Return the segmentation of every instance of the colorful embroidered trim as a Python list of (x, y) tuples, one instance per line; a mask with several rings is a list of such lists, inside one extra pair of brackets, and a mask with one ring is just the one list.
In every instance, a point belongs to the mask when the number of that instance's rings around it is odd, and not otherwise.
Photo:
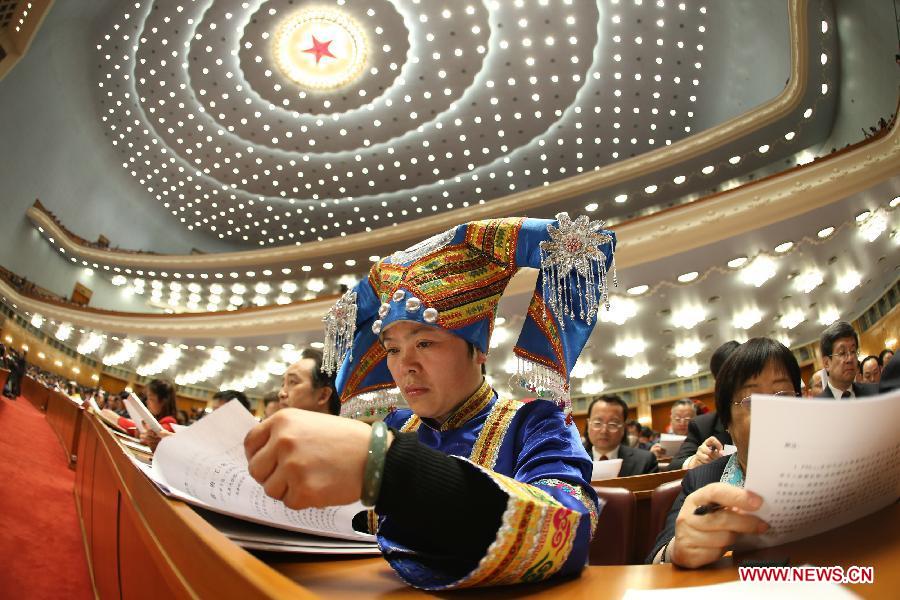
[(408, 432), (417, 431), (421, 423), (421, 420), (419, 416), (413, 413), (407, 420), (400, 428), (400, 432)]
[(516, 413), (524, 404), (518, 401), (510, 400), (498, 400), (494, 405), (483, 426), (474, 444), (469, 457), (472, 462), (488, 469), (494, 469), (500, 448), (507, 432), (509, 425)]
[(456, 428), (467, 422), (485, 408), (490, 402), (494, 395), (494, 391), (485, 379), (475, 393), (454, 410), (446, 421), (441, 425), (439, 430), (443, 432)]
[(535, 487), (481, 468), (509, 497), (500, 528), (495, 539), (475, 570), (453, 585), (454, 588), (534, 582), (549, 578), (563, 566), (572, 551), (581, 514), (562, 505), (548, 493)]
[(548, 478), (531, 482), (532, 485), (549, 487), (558, 489), (566, 493), (585, 506), (589, 514), (591, 525), (591, 539), (595, 531), (598, 519), (597, 505), (586, 492), (582, 485), (574, 485), (565, 481), (553, 478)]
[(358, 364), (351, 374), (343, 390), (342, 399), (345, 402), (354, 396), (358, 395), (366, 391), (370, 391), (384, 387), (393, 387), (392, 384), (385, 386), (374, 386), (368, 389), (360, 389), (360, 386), (369, 374), (386, 356), (386, 351), (380, 342), (371, 345), (365, 353), (360, 359)]

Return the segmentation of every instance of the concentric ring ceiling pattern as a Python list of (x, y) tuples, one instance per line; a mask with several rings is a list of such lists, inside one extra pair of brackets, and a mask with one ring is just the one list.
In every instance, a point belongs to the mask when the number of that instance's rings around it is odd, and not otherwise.
[[(598, 3), (549, 0), (440, 3), (422, 0), (310, 3), (288, 0), (240, 2), (185, 1), (174, 6), (136, 2), (127, 5), (98, 45), (102, 118), (130, 173), (190, 230), (205, 230), (224, 239), (269, 246), (298, 243), (382, 227), (536, 187), (671, 143), (689, 134), (692, 109), (701, 90), (700, 70), (705, 24), (716, 6), (664, 1)], [(299, 13), (313, 9), (328, 10), (358, 27), (364, 39), (364, 66), (341, 86), (325, 90), (296, 83), (275, 60), (279, 33)], [(294, 54), (307, 70), (342, 59), (340, 45), (313, 24), (307, 40), (294, 40)]]

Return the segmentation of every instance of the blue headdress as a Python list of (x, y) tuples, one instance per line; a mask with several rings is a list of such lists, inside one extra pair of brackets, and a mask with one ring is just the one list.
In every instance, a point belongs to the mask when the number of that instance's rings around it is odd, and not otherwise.
[(603, 223), (580, 216), (573, 222), (566, 213), (559, 213), (555, 220), (520, 218), (494, 219), (465, 223), (374, 263), (368, 276), (345, 294), (325, 316), (326, 332), (323, 370), (332, 373), (338, 369), (337, 388), (343, 403), (342, 414), (352, 416), (372, 414), (395, 403), (397, 397), (385, 392), (396, 386), (386, 364), (386, 353), (378, 337), (381, 331), (398, 320), (412, 321), (439, 327), (455, 334), (487, 353), (499, 301), (509, 281), (521, 266), (540, 270), (521, 333), (514, 349), (519, 364), (513, 382), (539, 397), (555, 401), (569, 412), (569, 375), (593, 329), (600, 304), (608, 305), (608, 277), (610, 270), (615, 284), (614, 258), (615, 234), (602, 228)]

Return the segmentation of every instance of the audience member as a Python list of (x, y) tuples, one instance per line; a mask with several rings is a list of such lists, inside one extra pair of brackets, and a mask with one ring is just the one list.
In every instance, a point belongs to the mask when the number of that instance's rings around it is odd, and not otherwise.
[[(681, 567), (696, 568), (715, 562), (729, 549), (741, 533), (763, 533), (769, 526), (752, 513), (761, 506), (762, 498), (742, 488), (747, 471), (751, 417), (750, 395), (755, 393), (797, 396), (800, 392), (800, 368), (791, 351), (779, 342), (766, 338), (754, 338), (737, 348), (724, 364), (716, 382), (715, 395), (717, 411), (720, 419), (732, 436), (737, 449), (736, 453), (691, 470), (682, 481), (682, 490), (668, 515), (665, 526), (648, 558), (648, 562), (671, 562)], [(697, 507), (717, 504), (725, 508), (710, 515), (696, 514)]]
[(618, 476), (625, 477), (658, 472), (657, 458), (649, 451), (630, 447), (624, 444), (627, 409), (626, 403), (617, 395), (608, 395), (593, 400), (589, 406), (585, 434), (587, 441), (585, 448), (594, 460), (604, 460), (623, 459)]
[(687, 435), (690, 422), (696, 417), (697, 413), (695, 406), (692, 400), (688, 399), (683, 399), (675, 402), (672, 406), (670, 413), (670, 422), (666, 432), (678, 435)]
[(289, 366), (284, 375), (282, 387), (279, 394), (281, 408), (296, 408), (335, 415), (340, 414), (340, 402), (334, 383), (334, 378), (321, 371), (322, 361), (322, 354), (319, 350), (308, 348), (302, 351), (300, 360)]
[[(719, 457), (726, 444), (732, 444), (731, 437), (718, 417), (718, 413), (714, 411), (697, 417), (689, 423), (687, 436), (665, 470), (691, 469), (702, 464), (706, 464)], [(740, 344), (735, 339), (721, 344), (713, 353), (710, 359), (710, 370), (715, 381), (724, 363)]]
[(869, 384), (855, 382), (858, 370), (858, 335), (851, 325), (845, 321), (838, 321), (826, 328), (823, 332), (820, 339), (820, 350), (828, 377), (825, 387), (818, 398), (846, 399), (869, 395), (877, 393), (877, 387)]
[(817, 397), (822, 393), (825, 388), (825, 385), (827, 381), (827, 373), (823, 368), (814, 372), (811, 377), (806, 391), (807, 397)]
[(882, 369), (890, 362), (894, 355), (894, 351), (888, 348), (884, 348), (879, 354), (879, 364)]
[(249, 412), (252, 412), (249, 400), (243, 392), (235, 390), (222, 390), (215, 393), (212, 398), (213, 405), (212, 409), (216, 410), (220, 408), (230, 401), (234, 399), (238, 400)]
[[(162, 438), (175, 432), (171, 424), (177, 423), (176, 393), (174, 384), (168, 381), (160, 379), (153, 379), (147, 385), (145, 391), (147, 408), (164, 429), (160, 432), (155, 432), (148, 428), (140, 435), (141, 442), (154, 450)], [(118, 424), (127, 431), (136, 429), (136, 425), (129, 419), (121, 417)]]
[(279, 398), (279, 392), (277, 389), (266, 394), (263, 399), (264, 405), (264, 412), (263, 419), (270, 417), (281, 408)]
[(870, 355), (861, 360), (861, 367), (862, 379), (863, 383), (878, 384), (881, 378), (881, 365), (878, 356)]
[(641, 426), (640, 422), (636, 420), (629, 420), (626, 425), (626, 438), (622, 444), (626, 444), (630, 447), (634, 448), (638, 447), (639, 442), (638, 439), (640, 434)]

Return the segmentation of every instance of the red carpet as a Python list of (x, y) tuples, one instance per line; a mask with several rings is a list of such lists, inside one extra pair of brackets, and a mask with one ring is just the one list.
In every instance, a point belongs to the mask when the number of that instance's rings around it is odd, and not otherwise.
[(21, 396), (16, 402), (0, 396), (0, 529), (0, 597), (21, 599), (92, 598), (93, 594), (73, 494), (74, 472), (67, 467), (64, 450), (42, 413)]

